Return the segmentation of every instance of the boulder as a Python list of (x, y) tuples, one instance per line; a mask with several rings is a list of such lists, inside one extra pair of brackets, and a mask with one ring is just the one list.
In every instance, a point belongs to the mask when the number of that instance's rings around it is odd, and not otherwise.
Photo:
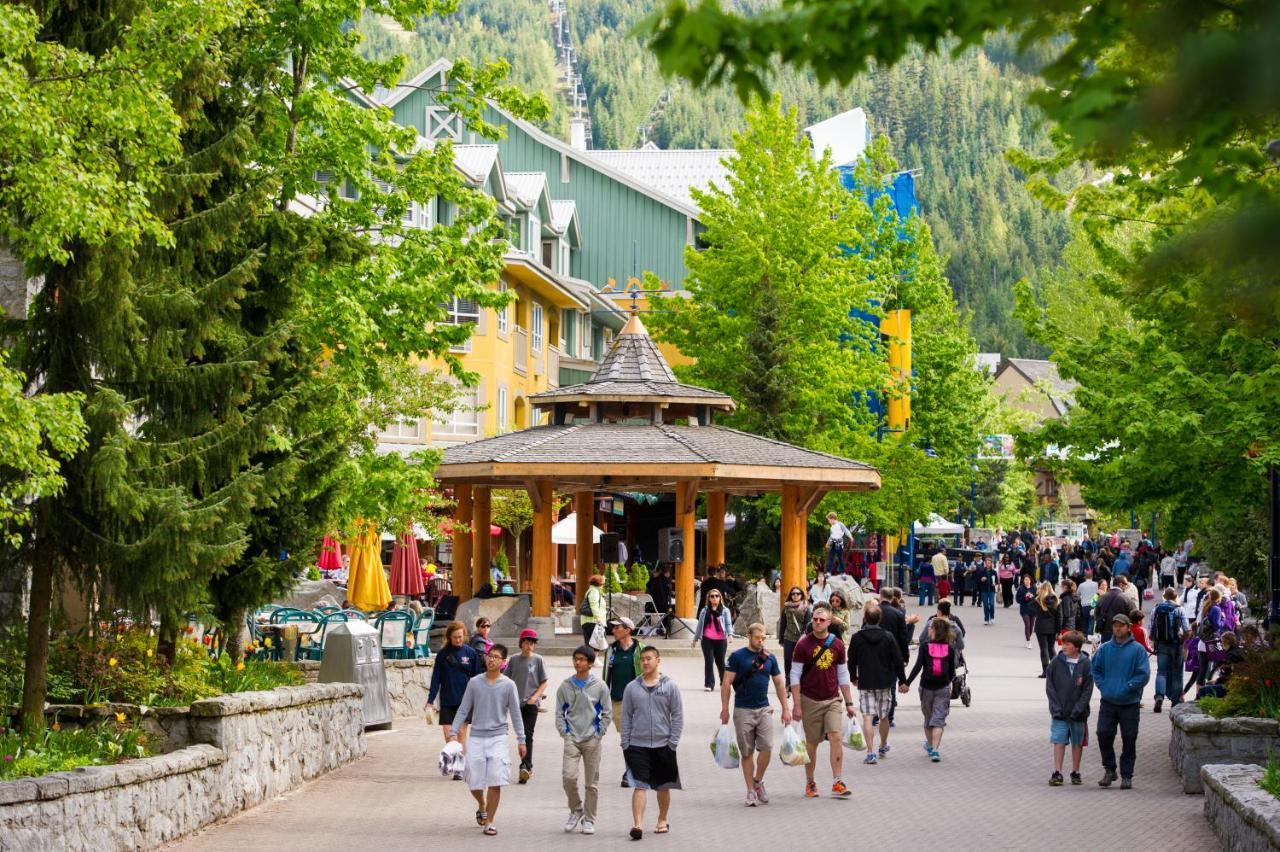
[(316, 606), (325, 605), (340, 606), (345, 598), (345, 591), (330, 580), (301, 580), (286, 597), (276, 602), (284, 606), (305, 610), (313, 610)]
[(526, 593), (513, 596), (499, 596), (485, 599), (473, 598), (459, 605), (455, 618), (466, 626), (468, 638), (474, 631), (474, 625), (481, 616), (488, 619), (492, 626), (489, 636), (495, 638), (501, 637), (505, 638), (518, 636), (519, 632), (524, 628), (531, 614), (531, 594)]
[(763, 579), (748, 586), (742, 595), (738, 607), (738, 614), (734, 624), (735, 633), (745, 635), (749, 626), (753, 623), (759, 622), (765, 625), (767, 631), (770, 635), (775, 634), (780, 615), (778, 593), (773, 591)]

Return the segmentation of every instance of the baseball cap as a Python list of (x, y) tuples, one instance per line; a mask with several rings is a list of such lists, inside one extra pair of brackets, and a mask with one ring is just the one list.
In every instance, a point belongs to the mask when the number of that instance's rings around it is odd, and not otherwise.
[(532, 629), (523, 629), (519, 635), (519, 641), (530, 640), (537, 642), (539, 638), (537, 631)]
[(610, 630), (617, 626), (623, 626), (633, 631), (634, 633), (635, 627), (634, 622), (630, 619), (626, 617), (617, 617), (610, 620), (608, 625)]
[(1123, 614), (1116, 614), (1111, 620), (1111, 624), (1119, 624), (1130, 625), (1131, 623), (1129, 617)]

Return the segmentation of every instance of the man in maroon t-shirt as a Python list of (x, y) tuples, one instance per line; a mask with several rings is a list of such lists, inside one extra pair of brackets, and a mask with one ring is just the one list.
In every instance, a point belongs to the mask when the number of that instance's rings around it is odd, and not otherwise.
[(811, 617), (813, 632), (800, 638), (794, 649), (790, 681), (793, 699), (793, 713), (803, 720), (809, 758), (805, 768), (807, 779), (805, 794), (807, 798), (819, 797), (814, 776), (817, 747), (823, 738), (829, 742), (831, 767), (833, 775), (832, 797), (848, 799), (852, 793), (842, 780), (843, 752), (841, 741), (841, 727), (840, 700), (843, 695), (844, 708), (850, 719), (855, 716), (844, 643), (828, 631), (833, 611), (827, 602), (816, 603)]

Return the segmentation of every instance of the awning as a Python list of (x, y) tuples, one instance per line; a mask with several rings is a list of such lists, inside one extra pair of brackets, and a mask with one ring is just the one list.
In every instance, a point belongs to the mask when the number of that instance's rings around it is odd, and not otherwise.
[[(569, 515), (552, 526), (551, 535), (553, 544), (567, 544), (572, 545), (577, 543), (577, 513), (570, 513)], [(592, 529), (593, 543), (599, 543), (603, 531), (593, 525)]]
[(928, 525), (921, 524), (918, 520), (914, 524), (914, 532), (916, 536), (939, 536), (962, 535), (966, 529), (963, 524), (951, 522), (936, 513), (929, 515)]
[[(415, 540), (420, 540), (429, 541), (433, 540), (433, 536), (420, 524), (415, 523), (413, 526), (413, 532)], [(395, 541), (397, 536), (389, 532), (383, 532), (381, 535), (381, 541)]]
[[(727, 512), (724, 516), (724, 530), (729, 531), (735, 528), (737, 520), (737, 515)], [(706, 532), (708, 525), (708, 519), (699, 519), (695, 521), (695, 528), (699, 531)]]

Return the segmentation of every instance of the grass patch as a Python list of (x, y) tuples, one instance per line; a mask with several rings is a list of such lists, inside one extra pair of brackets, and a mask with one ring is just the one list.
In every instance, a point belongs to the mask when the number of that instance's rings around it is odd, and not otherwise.
[(1269, 758), (1262, 777), (1258, 783), (1261, 788), (1278, 799), (1280, 799), (1280, 761), (1273, 753)]
[(73, 769), (80, 766), (108, 764), (152, 754), (153, 750), (147, 734), (136, 725), (125, 721), (121, 713), (115, 721), (92, 727), (63, 729), (56, 723), (38, 735), (27, 736), (14, 729), (0, 728), (0, 780), (37, 776)]

